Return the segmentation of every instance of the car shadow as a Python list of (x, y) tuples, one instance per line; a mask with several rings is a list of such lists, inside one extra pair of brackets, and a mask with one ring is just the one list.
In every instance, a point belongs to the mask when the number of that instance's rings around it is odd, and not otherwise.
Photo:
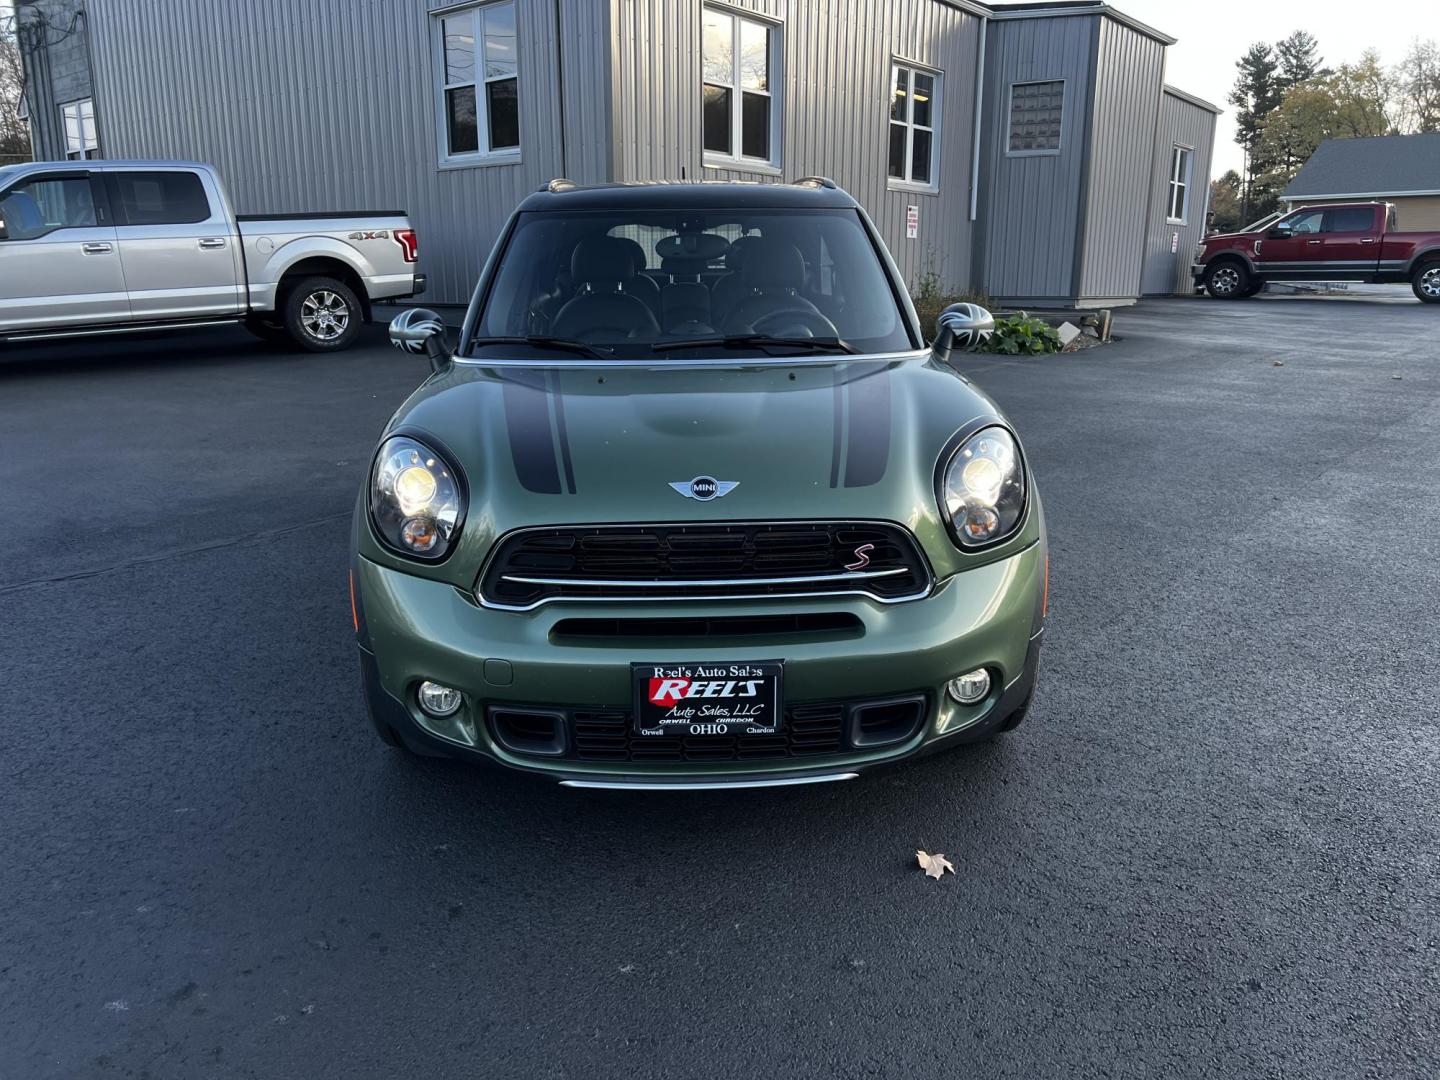
[[(110, 371), (162, 370), (167, 368), (234, 367), (261, 364), (285, 364), (324, 357), (287, 343), (275, 344), (260, 341), (239, 325), (130, 334), (0, 343), (0, 377), (66, 375)], [(385, 344), (384, 323), (366, 323), (351, 350)]]

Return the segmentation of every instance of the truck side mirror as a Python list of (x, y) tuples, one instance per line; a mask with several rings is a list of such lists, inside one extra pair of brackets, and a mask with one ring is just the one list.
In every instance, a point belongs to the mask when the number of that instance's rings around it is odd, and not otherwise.
[(389, 335), (392, 345), (401, 351), (416, 354), (424, 353), (429, 358), (432, 370), (438, 373), (446, 369), (454, 359), (454, 353), (448, 341), (446, 326), (442, 318), (432, 310), (421, 308), (412, 308), (402, 312), (393, 319), (389, 327)]
[(956, 353), (977, 351), (994, 330), (994, 318), (987, 309), (973, 303), (964, 302), (947, 306), (937, 318), (937, 333), (932, 345), (932, 353), (940, 362), (953, 363)]
[(1272, 227), (1266, 234), (1268, 238), (1277, 239), (1282, 239), (1291, 238), (1294, 234), (1290, 226), (1286, 225), (1277, 225)]

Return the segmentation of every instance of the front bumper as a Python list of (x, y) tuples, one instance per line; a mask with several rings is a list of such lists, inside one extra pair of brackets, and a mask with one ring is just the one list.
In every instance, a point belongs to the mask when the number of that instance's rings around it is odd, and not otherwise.
[[(418, 752), (485, 760), (581, 786), (661, 787), (744, 786), (851, 778), (864, 770), (992, 734), (1028, 699), (1038, 666), (1046, 556), (1044, 540), (1012, 557), (948, 577), (925, 599), (890, 605), (851, 596), (760, 602), (585, 604), (584, 617), (628, 619), (652, 615), (756, 615), (841, 610), (859, 618), (862, 632), (820, 640), (759, 638), (722, 645), (701, 637), (684, 641), (627, 637), (611, 643), (562, 644), (551, 638), (557, 621), (577, 615), (576, 605), (557, 603), (524, 613), (484, 609), (471, 595), (451, 585), (395, 571), (358, 557), (354, 568), (363, 678), (373, 720)], [(880, 748), (846, 749), (821, 757), (787, 757), (751, 761), (603, 762), (512, 753), (497, 743), (486, 720), (491, 706), (567, 709), (633, 709), (630, 662), (736, 661), (784, 658), (786, 706), (924, 694), (928, 703), (920, 729), (902, 742)], [(459, 688), (467, 699), (459, 713), (442, 721), (427, 716), (416, 705), (415, 690), (426, 679)], [(959, 706), (943, 692), (949, 678), (981, 666), (992, 671), (992, 693), (976, 706)]]

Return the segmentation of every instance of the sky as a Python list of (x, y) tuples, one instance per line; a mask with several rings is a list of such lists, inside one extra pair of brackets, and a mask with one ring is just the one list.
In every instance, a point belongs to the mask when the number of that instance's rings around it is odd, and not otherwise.
[(1316, 37), (1326, 65), (1356, 60), (1368, 48), (1376, 48), (1387, 66), (1399, 61), (1415, 38), (1440, 39), (1440, 4), (1433, 0), (1368, 0), (1364, 3), (1311, 0), (1301, 4), (1259, 0), (1110, 0), (1113, 7), (1179, 40), (1167, 51), (1166, 82), (1225, 109), (1218, 123), (1212, 176), (1242, 167), (1242, 152), (1234, 142), (1234, 108), (1226, 101), (1236, 76), (1235, 62), (1254, 41), (1274, 42), (1302, 28)]

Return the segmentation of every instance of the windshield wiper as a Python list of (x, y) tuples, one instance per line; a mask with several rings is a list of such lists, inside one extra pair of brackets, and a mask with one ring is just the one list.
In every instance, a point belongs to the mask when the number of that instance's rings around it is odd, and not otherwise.
[(657, 342), (651, 345), (652, 350), (657, 352), (690, 348), (717, 347), (730, 349), (743, 348), (754, 348), (767, 349), (772, 346), (804, 348), (814, 351), (836, 352), (854, 355), (860, 351), (840, 337), (778, 337), (762, 334), (742, 334)]
[(516, 344), (525, 344), (535, 347), (574, 352), (596, 359), (609, 359), (613, 357), (613, 349), (577, 341), (540, 335), (528, 336), (497, 336), (472, 338), (469, 343), (471, 347), (487, 345)]

